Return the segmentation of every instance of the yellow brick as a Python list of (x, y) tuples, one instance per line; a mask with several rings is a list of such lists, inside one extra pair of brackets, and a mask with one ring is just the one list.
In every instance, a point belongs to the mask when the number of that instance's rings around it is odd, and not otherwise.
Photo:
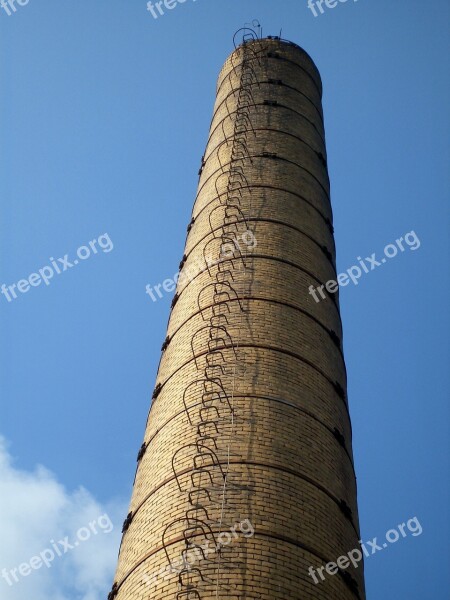
[[(219, 75), (215, 106), (174, 302), (167, 329), (168, 343), (159, 362), (156, 392), (149, 415), (130, 506), (131, 518), (123, 538), (112, 597), (118, 600), (171, 599), (346, 600), (365, 599), (363, 567), (347, 569), (354, 584), (340, 572), (317, 586), (307, 573), (358, 547), (359, 532), (356, 481), (353, 463), (338, 293), (316, 303), (307, 291), (336, 277), (332, 216), (321, 103), (322, 86), (319, 73), (308, 55), (295, 45), (268, 38), (240, 46), (227, 60)], [(197, 545), (225, 540), (230, 542), (205, 557), (199, 550), (190, 572), (168, 572), (167, 567)], [(248, 537), (240, 528), (247, 518), (252, 529)]]

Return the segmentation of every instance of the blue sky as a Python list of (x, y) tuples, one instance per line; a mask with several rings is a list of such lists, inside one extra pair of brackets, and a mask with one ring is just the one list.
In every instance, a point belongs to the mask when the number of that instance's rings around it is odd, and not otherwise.
[[(208, 134), (218, 72), (232, 48), (232, 33), (246, 22), (258, 17), (267, 36), (280, 34), (305, 48), (320, 69), (324, 85), (324, 106), (339, 272), (413, 230), (420, 240), (420, 248), (403, 252), (340, 291), (363, 538), (370, 540), (416, 515), (424, 530), (420, 536), (407, 538), (366, 560), (367, 600), (448, 598), (449, 476), (449, 283), (448, 206), (449, 118), (448, 1), (349, 0), (315, 18), (304, 0), (189, 0), (155, 20), (142, 0), (97, 0), (88, 4), (66, 0), (31, 0), (9, 16), (0, 8), (0, 195), (1, 199), (0, 284), (15, 284), (59, 257), (75, 258), (77, 249), (107, 233), (113, 247), (105, 253), (99, 243), (88, 259), (10, 301), (0, 295), (0, 366), (2, 458), (10, 493), (18, 492), (27, 519), (8, 520), (8, 532), (23, 541), (12, 550), (3, 536), (0, 569), (28, 560), (30, 546), (40, 549), (62, 528), (62, 507), (71, 507), (72, 522), (84, 526), (83, 515), (109, 511), (117, 527), (110, 537), (101, 538), (104, 563), (90, 567), (96, 583), (87, 592), (86, 573), (80, 564), (37, 572), (16, 586), (0, 588), (2, 600), (19, 600), (29, 584), (36, 600), (98, 600), (110, 586), (119, 537), (116, 531), (125, 514), (170, 308), (171, 293), (155, 304), (145, 293), (145, 284), (157, 284), (177, 272), (196, 189), (198, 168)], [(30, 504), (35, 488), (44, 490), (39, 510)], [(47, 487), (61, 502), (45, 501)], [(45, 514), (48, 527), (35, 529)]]

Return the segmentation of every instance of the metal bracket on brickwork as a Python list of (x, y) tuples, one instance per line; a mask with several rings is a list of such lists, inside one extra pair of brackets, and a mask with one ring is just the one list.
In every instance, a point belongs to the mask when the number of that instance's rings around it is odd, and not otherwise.
[(338, 395), (344, 400), (345, 400), (345, 392), (343, 388), (340, 384), (340, 383), (336, 381), (333, 385), (334, 388)]
[(186, 591), (185, 591), (177, 593), (176, 600), (201, 600), (201, 596), (197, 590), (190, 590)]
[(161, 391), (162, 387), (162, 386), (159, 382), (155, 387), (153, 392), (152, 395), (152, 400), (155, 400), (158, 396)]
[[(251, 130), (255, 137), (256, 135), (256, 131), (251, 120), (246, 112), (240, 112), (238, 115), (236, 110), (234, 124), (234, 130), (239, 134), (243, 133), (243, 132), (247, 133)], [(233, 116), (228, 107), (228, 97), (225, 101), (225, 106), (227, 110), (228, 116), (221, 120), (221, 125), (224, 138), (227, 139), (227, 135), (225, 129), (225, 122), (228, 117), (233, 124)], [(253, 92), (249, 88), (248, 92), (251, 96), (252, 103), (248, 102), (248, 106), (257, 106), (253, 96)]]
[(201, 176), (203, 169), (206, 163), (205, 164), (205, 159), (204, 154), (201, 158), (201, 165), (199, 169), (198, 175)]
[(339, 502), (339, 506), (344, 515), (350, 520), (352, 520), (352, 511), (350, 507), (348, 505), (345, 500), (341, 499)]
[(195, 217), (192, 217), (192, 218), (187, 227), (187, 232), (189, 233), (192, 227), (195, 222)]
[(181, 271), (182, 270), (185, 263), (187, 259), (187, 258), (186, 254), (184, 254), (181, 261), (179, 265), (179, 271)]
[(110, 592), (107, 597), (107, 600), (114, 600), (116, 597), (118, 593), (118, 584), (116, 583), (114, 583), (112, 588)]
[(329, 334), (334, 344), (336, 345), (338, 349), (341, 349), (341, 341), (339, 337), (334, 330), (329, 330)]
[(234, 354), (236, 360), (237, 358), (236, 350), (232, 339), (225, 326), (217, 326), (205, 325), (196, 332), (193, 335), (191, 339), (191, 348), (197, 368), (201, 368), (199, 365), (198, 357), (200, 353), (196, 352), (194, 347), (197, 337), (204, 332), (209, 334), (201, 336), (206, 340), (200, 340), (200, 346), (204, 348), (205, 342), (208, 349), (208, 351), (205, 356), (216, 353), (223, 349), (230, 349)]
[(327, 168), (327, 162), (324, 156), (321, 152), (316, 152), (317, 155), (320, 161), (325, 168)]
[(165, 351), (169, 345), (171, 340), (171, 338), (168, 334), (165, 339), (162, 345), (161, 350), (162, 352), (166, 352)]
[[(195, 405), (194, 402), (190, 403), (189, 398), (191, 388), (195, 388), (191, 395), (196, 399), (197, 395), (201, 393), (201, 399), (200, 404), (205, 408), (210, 408), (214, 406), (214, 402), (218, 401), (220, 406), (220, 404), (226, 404), (231, 412), (233, 410), (227, 393), (220, 380), (208, 379), (197, 379), (187, 386), (183, 394), (183, 400), (184, 408), (190, 424), (194, 426), (194, 424), (189, 413), (189, 406)], [(206, 436), (210, 438), (212, 436)]]
[(333, 262), (333, 258), (331, 253), (327, 247), (323, 245), (320, 246), (322, 251), (330, 262)]
[(360, 598), (359, 588), (357, 583), (354, 578), (353, 578), (349, 572), (341, 569), (339, 569), (339, 572), (345, 582), (350, 589), (355, 593), (358, 598)]
[(129, 528), (132, 522), (133, 518), (133, 513), (131, 512), (129, 512), (125, 520), (124, 521), (122, 528), (122, 533), (125, 533)]
[(219, 153), (221, 146), (226, 145), (232, 144), (231, 160), (235, 162), (239, 161), (243, 161), (247, 159), (253, 164), (253, 159), (248, 150), (247, 145), (242, 139), (234, 138), (226, 138), (217, 148), (217, 158), (223, 174), (224, 170), (224, 165), (222, 164), (222, 160)]
[(213, 216), (216, 211), (223, 211), (223, 219), (218, 219), (223, 223), (222, 228), (229, 227), (236, 227), (236, 233), (239, 233), (238, 225), (243, 223), (246, 231), (248, 230), (248, 224), (243, 212), (239, 206), (235, 204), (227, 204), (218, 206), (211, 211), (209, 215), (209, 221), (211, 232), (214, 233)]
[[(222, 261), (231, 261), (233, 270), (235, 268), (234, 261), (242, 263), (242, 266), (245, 270), (246, 262), (240, 246), (237, 241), (235, 236), (224, 232), (218, 237), (212, 237), (205, 245), (203, 249), (203, 258), (207, 266), (209, 276), (212, 277), (212, 266), (216, 266), (220, 265)], [(215, 246), (213, 250), (208, 249), (213, 245)]]
[(335, 427), (333, 431), (333, 434), (336, 439), (341, 446), (345, 449), (346, 449), (345, 443), (345, 439), (342, 433)]
[(137, 458), (137, 462), (140, 462), (145, 454), (147, 448), (147, 444), (144, 442), (141, 446), (138, 453)]
[[(178, 578), (180, 586), (190, 588), (190, 587), (195, 588), (195, 586), (191, 583), (191, 579), (194, 573), (198, 573), (200, 580), (204, 583), (207, 581), (198, 567), (191, 567), (189, 566), (179, 572), (179, 576)], [(187, 575), (187, 583), (183, 583), (183, 575)], [(200, 582), (198, 582), (197, 585), (198, 586)]]
[[(197, 300), (198, 306), (204, 320), (210, 320), (204, 314), (205, 311), (210, 308), (215, 317), (220, 316), (214, 313), (214, 309), (219, 304), (223, 302), (230, 302), (236, 299), (242, 312), (244, 310), (240, 299), (234, 287), (226, 281), (217, 282), (217, 281), (204, 286), (199, 292)], [(212, 303), (212, 307), (208, 300), (204, 303), (201, 302), (202, 293), (209, 291), (209, 288), (213, 288)], [(229, 304), (226, 305), (228, 312), (230, 312)]]
[(210, 471), (217, 468), (220, 472), (222, 479), (225, 475), (223, 470), (216, 452), (204, 446), (199, 446), (195, 443), (190, 443), (184, 445), (175, 452), (172, 458), (172, 468), (179, 490), (183, 491), (180, 481), (180, 476), (184, 469), (184, 462), (179, 470), (182, 472), (178, 472), (175, 464), (178, 454), (189, 448), (194, 448), (195, 450), (192, 456), (186, 458), (186, 462), (189, 458), (192, 461), (193, 467), (190, 471), (191, 475), (191, 480), (194, 475), (207, 472), (210, 474), (211, 480), (213, 483), (213, 478)]

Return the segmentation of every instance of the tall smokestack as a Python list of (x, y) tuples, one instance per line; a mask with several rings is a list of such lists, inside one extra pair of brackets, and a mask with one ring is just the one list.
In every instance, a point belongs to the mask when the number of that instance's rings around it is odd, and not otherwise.
[(362, 561), (343, 561), (335, 568), (329, 564), (356, 548), (353, 557), (359, 557), (359, 528), (338, 293), (313, 296), (310, 291), (336, 278), (332, 215), (321, 102), (322, 88), (319, 72), (309, 56), (295, 44), (275, 38), (259, 39), (250, 33), (227, 60), (219, 76), (214, 112), (184, 253), (143, 444), (141, 448), (129, 514), (125, 522), (117, 570), (110, 600), (228, 600), (352, 600), (365, 598)]

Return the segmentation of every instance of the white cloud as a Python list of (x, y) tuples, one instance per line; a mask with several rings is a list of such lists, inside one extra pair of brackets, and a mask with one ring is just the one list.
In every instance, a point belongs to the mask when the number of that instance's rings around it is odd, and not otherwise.
[[(0, 437), (0, 576), (0, 600), (22, 600), (27, 597), (36, 600), (104, 600), (112, 584), (121, 534), (121, 523), (127, 507), (123, 503), (113, 502), (103, 505), (99, 504), (87, 490), (81, 487), (74, 492), (68, 492), (52, 473), (40, 465), (32, 472), (21, 471), (15, 468), (4, 438)], [(49, 569), (44, 563), (24, 577), (18, 570), (23, 563), (30, 563), (31, 557), (41, 557), (43, 551), (50, 565)], [(66, 537), (73, 550), (61, 543)], [(10, 572), (16, 568), (17, 583)], [(10, 584), (1, 569), (6, 569)], [(22, 566), (23, 573), (27, 573), (28, 569)]]

